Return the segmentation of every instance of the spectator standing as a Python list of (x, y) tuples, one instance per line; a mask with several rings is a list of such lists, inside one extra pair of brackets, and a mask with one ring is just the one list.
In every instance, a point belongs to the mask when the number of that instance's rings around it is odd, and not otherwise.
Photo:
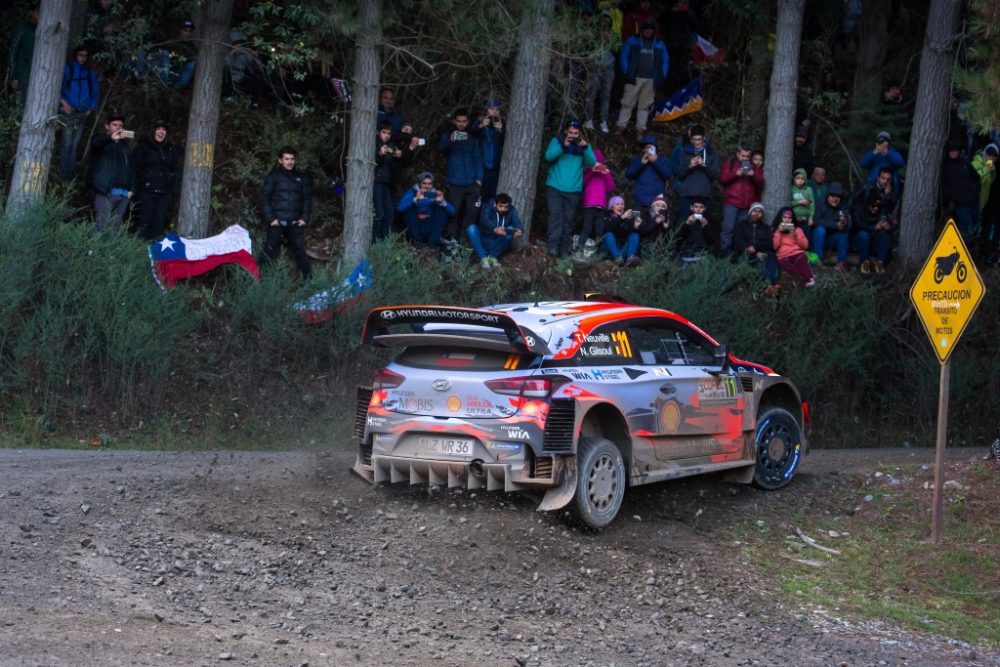
[(248, 95), (251, 99), (251, 106), (257, 104), (256, 98), (260, 97), (264, 91), (266, 74), (262, 65), (247, 43), (245, 34), (235, 29), (229, 33), (230, 50), (227, 54), (225, 62), (224, 98), (228, 99), (234, 95)]
[(137, 177), (141, 236), (150, 241), (158, 238), (163, 234), (170, 209), (174, 198), (180, 190), (181, 180), (181, 154), (168, 138), (168, 130), (166, 121), (158, 119), (152, 123), (150, 135), (140, 141), (134, 153)]
[(778, 212), (772, 224), (772, 240), (778, 264), (780, 270), (802, 281), (807, 288), (815, 285), (815, 279), (810, 267), (806, 251), (809, 247), (809, 242), (801, 226), (795, 224), (795, 212), (789, 207), (785, 207)]
[(622, 136), (635, 108), (636, 120), (637, 139), (641, 138), (646, 129), (651, 109), (654, 101), (655, 89), (662, 85), (666, 79), (669, 69), (669, 56), (662, 41), (655, 37), (656, 23), (651, 17), (642, 21), (640, 34), (629, 37), (623, 46), (619, 58), (619, 63), (624, 76), (625, 85), (615, 133)]
[(829, 186), (826, 197), (816, 203), (815, 216), (815, 224), (812, 231), (811, 246), (816, 254), (822, 259), (828, 248), (832, 247), (836, 249), (837, 257), (836, 269), (840, 271), (848, 271), (847, 258), (849, 249), (850, 233), (850, 213), (844, 205), (844, 189), (841, 183), (835, 181)]
[(581, 237), (584, 248), (588, 255), (594, 252), (604, 234), (604, 223), (606, 216), (606, 206), (610, 196), (614, 192), (616, 185), (614, 178), (605, 162), (602, 152), (594, 149), (596, 164), (584, 168), (582, 199), (582, 205), (584, 210)]
[[(861, 273), (866, 274), (871, 272), (882, 273), (891, 249), (891, 224), (884, 210), (884, 197), (881, 191), (875, 188), (866, 188), (861, 191), (863, 198), (855, 197), (856, 202), (851, 211), (851, 244), (861, 261), (859, 269)], [(870, 259), (873, 252), (875, 256), (874, 262)]]
[(581, 121), (572, 118), (565, 126), (560, 137), (552, 137), (543, 156), (549, 166), (546, 182), (546, 198), (549, 212), (547, 248), (550, 256), (563, 258), (570, 254), (574, 216), (580, 204), (583, 185), (583, 169), (598, 163), (593, 149), (581, 134)]
[(386, 120), (381, 120), (378, 125), (376, 137), (376, 148), (374, 182), (373, 187), (374, 211), (374, 221), (373, 236), (375, 240), (381, 240), (386, 238), (391, 230), (394, 209), (392, 185), (394, 173), (398, 173), (399, 169), (394, 164), (403, 157), (402, 150), (398, 148), (392, 139), (393, 133), (391, 124)]
[(617, 0), (598, 0), (596, 4), (596, 9), (601, 12), (608, 12), (611, 18), (612, 28), (619, 44), (624, 40), (622, 33), (624, 21), (623, 11), (618, 6)]
[(762, 203), (756, 202), (749, 207), (748, 212), (741, 214), (734, 233), (732, 257), (734, 261), (744, 256), (750, 264), (758, 269), (768, 282), (768, 294), (773, 294), (776, 289), (778, 274), (778, 266), (774, 251), (772, 227), (765, 221), (765, 211)]
[(624, 43), (630, 38), (639, 34), (644, 27), (647, 21), (653, 21), (654, 29), (656, 28), (655, 19), (651, 10), (651, 4), (650, 0), (639, 0), (636, 7), (624, 15), (621, 28), (621, 39)]
[(397, 211), (403, 215), (409, 231), (411, 241), (416, 248), (437, 248), (441, 240), (442, 233), (449, 218), (455, 215), (455, 209), (445, 198), (443, 191), (436, 190), (434, 186), (434, 176), (429, 172), (423, 172), (418, 175), (417, 183), (401, 197), (397, 205)]
[(797, 222), (811, 231), (813, 225), (815, 210), (815, 204), (812, 190), (807, 183), (806, 170), (802, 168), (794, 169), (791, 191), (791, 205), (795, 214)]
[(283, 243), (287, 242), (291, 247), (302, 279), (307, 281), (311, 274), (310, 264), (305, 251), (304, 230), (310, 219), (312, 203), (310, 178), (296, 168), (296, 150), (287, 146), (279, 149), (277, 163), (265, 177), (260, 194), (260, 205), (265, 222), (268, 226), (263, 255), (260, 260), (261, 265), (270, 264), (277, 256)]
[(9, 49), (10, 87), (14, 94), (18, 104), (23, 104), (26, 99), (29, 80), (35, 40), (35, 33), (38, 21), (38, 6), (31, 8), (28, 22), (24, 22), (15, 27), (12, 32)]
[(992, 143), (987, 146), (973, 158), (972, 164), (980, 177), (980, 195), (981, 229), (978, 253), (981, 259), (985, 261), (995, 252), (1000, 242), (1000, 227), (998, 223), (996, 207), (991, 207), (991, 199), (996, 197), (992, 194), (996, 189), (996, 164), (1000, 150), (996, 144)]
[(386, 87), (382, 87), (379, 93), (379, 101), (377, 123), (388, 122), (392, 129), (394, 136), (400, 132), (403, 121), (401, 116), (395, 108), (396, 99), (393, 89)]
[(963, 237), (967, 244), (971, 244), (975, 234), (979, 233), (980, 221), (980, 195), (981, 181), (980, 176), (963, 153), (964, 146), (956, 141), (948, 146), (946, 156), (941, 168), (941, 199), (945, 207), (953, 206), (954, 216)]
[(499, 257), (514, 243), (523, 237), (523, 225), (510, 196), (505, 193), (500, 193), (495, 198), (490, 200), (482, 208), (478, 224), (470, 225), (466, 233), (483, 269), (499, 267)]
[[(615, 77), (616, 58), (615, 54), (620, 50), (621, 42), (618, 33), (614, 31), (611, 11), (602, 10), (599, 19), (597, 36), (600, 41), (601, 47), (597, 60), (589, 65), (589, 77), (587, 99), (584, 117), (583, 129), (594, 129), (594, 116), (599, 115), (600, 121), (599, 127), (601, 132), (606, 134), (610, 131), (609, 127), (610, 109), (610, 99)], [(593, 113), (598, 100), (600, 105), (598, 114)]]
[[(733, 244), (733, 238), (738, 219), (748, 213), (749, 208), (757, 199), (757, 191), (763, 191), (764, 183), (763, 173), (755, 168), (751, 161), (751, 150), (745, 146), (739, 146), (732, 157), (723, 164), (719, 180), (723, 188), (723, 214), (720, 241), (720, 254), (724, 256), (729, 255)], [(763, 214), (763, 207), (761, 207), (761, 217)]]
[(821, 166), (815, 166), (808, 182), (808, 184), (813, 194), (812, 198), (814, 202), (821, 202), (825, 200), (828, 191), (827, 176), (825, 168)]
[(674, 173), (668, 158), (658, 154), (658, 145), (657, 137), (652, 134), (644, 134), (639, 141), (642, 151), (640, 155), (633, 158), (626, 170), (626, 177), (634, 183), (633, 192), (633, 201), (639, 206), (644, 208), (649, 206), (656, 197), (665, 195), (666, 183)]
[(798, 169), (804, 169), (807, 176), (812, 173), (815, 167), (815, 159), (811, 149), (808, 144), (808, 131), (806, 127), (801, 125), (796, 128), (795, 132), (792, 164), (793, 170)]
[(105, 132), (96, 134), (91, 141), (90, 189), (92, 193), (95, 215), (95, 224), (98, 231), (120, 227), (136, 189), (136, 178), (132, 153), (123, 132), (123, 117), (113, 112), (105, 125)]
[(752, 167), (756, 173), (759, 173), (762, 180), (761, 187), (757, 187), (755, 182), (756, 196), (756, 201), (760, 201), (763, 197), (763, 181), (766, 177), (764, 166), (764, 159), (765, 157), (763, 151), (759, 149), (754, 149), (751, 154), (751, 163)]
[(697, 124), (690, 127), (686, 136), (686, 140), (682, 139), (675, 148), (671, 157), (674, 180), (674, 188), (678, 196), (678, 220), (687, 220), (691, 213), (691, 205), (696, 197), (701, 198), (705, 207), (704, 215), (708, 215), (707, 209), (711, 198), (713, 182), (719, 179), (720, 172), (718, 155), (706, 139), (704, 127)]
[(624, 198), (617, 196), (610, 199), (609, 206), (609, 214), (606, 220), (604, 239), (605, 246), (611, 258), (619, 265), (626, 265), (633, 266), (639, 262), (640, 231), (643, 221), (640, 212), (636, 210), (625, 210)]
[(88, 49), (82, 45), (75, 49), (73, 60), (64, 66), (61, 88), (60, 104), (62, 131), (60, 154), (60, 174), (64, 183), (70, 182), (75, 176), (78, 146), (83, 134), (85, 121), (96, 109), (100, 93), (100, 89), (96, 73), (87, 66), (89, 55)]
[(472, 128), (472, 132), (477, 138), (483, 165), (482, 185), (480, 195), (482, 201), (489, 201), (496, 196), (498, 182), (505, 137), (505, 128), (501, 113), (501, 103), (499, 99), (491, 98), (485, 101), (483, 115)]
[(696, 196), (691, 198), (688, 215), (679, 226), (678, 235), (682, 260), (686, 262), (697, 261), (707, 250), (707, 244), (705, 229), (708, 223), (708, 198), (703, 196)]
[(450, 129), (441, 134), (436, 150), (446, 157), (446, 173), (448, 185), (447, 198), (456, 211), (447, 228), (447, 235), (451, 238), (457, 240), (459, 230), (463, 230), (476, 222), (479, 212), (481, 187), (483, 179), (483, 162), (478, 142), (469, 133), (469, 115), (465, 110), (455, 111)]
[(875, 147), (864, 154), (861, 158), (859, 163), (862, 168), (868, 170), (868, 181), (875, 181), (883, 169), (889, 169), (896, 190), (898, 190), (898, 172), (905, 164), (904, 156), (898, 151), (891, 147), (891, 136), (887, 131), (882, 131), (877, 134)]

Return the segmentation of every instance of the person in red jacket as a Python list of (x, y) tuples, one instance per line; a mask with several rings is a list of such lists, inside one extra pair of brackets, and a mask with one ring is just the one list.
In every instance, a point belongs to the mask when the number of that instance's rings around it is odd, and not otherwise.
[(737, 220), (757, 199), (758, 191), (762, 192), (764, 187), (763, 169), (756, 169), (751, 161), (751, 148), (740, 145), (732, 157), (723, 164), (719, 181), (723, 187), (723, 214), (720, 241), (720, 256), (728, 256), (732, 249), (733, 235)]
[(806, 251), (809, 247), (809, 242), (802, 228), (796, 224), (795, 215), (791, 207), (784, 207), (778, 212), (772, 224), (773, 232), (773, 245), (780, 270), (803, 282), (806, 287), (812, 287), (815, 283), (815, 278), (810, 267)]

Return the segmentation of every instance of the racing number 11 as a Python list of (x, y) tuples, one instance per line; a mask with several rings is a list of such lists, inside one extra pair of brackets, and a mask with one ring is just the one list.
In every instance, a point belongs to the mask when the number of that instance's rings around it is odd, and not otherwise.
[(611, 334), (611, 338), (615, 345), (614, 349), (617, 356), (624, 357), (631, 357), (632, 353), (630, 344), (627, 335), (625, 331), (618, 331)]

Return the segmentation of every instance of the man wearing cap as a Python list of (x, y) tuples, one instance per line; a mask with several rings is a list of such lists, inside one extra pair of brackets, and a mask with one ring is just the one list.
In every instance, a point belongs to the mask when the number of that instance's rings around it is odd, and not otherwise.
[(311, 216), (311, 183), (309, 177), (296, 168), (296, 150), (289, 145), (279, 149), (277, 163), (266, 176), (260, 192), (260, 205), (267, 230), (263, 257), (259, 260), (262, 265), (270, 264), (277, 256), (283, 243), (287, 242), (291, 247), (302, 279), (307, 280), (312, 273), (305, 250), (304, 229)]
[(723, 214), (720, 241), (720, 256), (727, 256), (732, 248), (733, 235), (738, 219), (747, 212), (751, 204), (755, 201), (757, 192), (764, 189), (764, 177), (762, 172), (755, 169), (751, 161), (751, 150), (748, 146), (740, 145), (734, 155), (723, 164), (719, 180), (723, 188)]
[(808, 144), (808, 132), (807, 128), (803, 126), (798, 126), (795, 132), (793, 154), (792, 167), (793, 171), (800, 168), (804, 169), (807, 176), (812, 173), (815, 167), (815, 159), (812, 151)]
[(196, 66), (197, 46), (194, 39), (195, 24), (189, 19), (185, 19), (181, 25), (179, 38), (173, 46), (173, 52), (170, 56), (170, 84), (178, 88), (185, 88), (191, 83)]
[(882, 131), (877, 134), (875, 147), (863, 155), (859, 162), (861, 168), (868, 170), (868, 181), (875, 181), (882, 169), (887, 168), (891, 169), (894, 190), (899, 191), (898, 172), (905, 164), (905, 159), (900, 152), (891, 147), (891, 136), (887, 131)]
[(953, 205), (955, 220), (967, 244), (971, 245), (974, 235), (979, 232), (980, 220), (980, 195), (981, 181), (978, 174), (969, 161), (963, 154), (964, 146), (955, 140), (947, 146), (947, 155), (941, 166), (941, 198), (944, 206)]
[(500, 113), (502, 103), (496, 98), (490, 98), (485, 101), (483, 116), (469, 129), (477, 138), (482, 159), (483, 171), (482, 187), (480, 192), (481, 202), (487, 202), (495, 197), (499, 178), (499, 173), (505, 137), (505, 126)]
[(633, 192), (633, 201), (641, 207), (648, 207), (656, 197), (664, 195), (666, 183), (673, 173), (669, 159), (665, 156), (659, 155), (656, 135), (646, 134), (641, 137), (639, 143), (642, 149), (641, 155), (633, 158), (626, 171), (626, 177), (634, 183)]
[(90, 147), (91, 151), (90, 190), (93, 195), (96, 228), (100, 231), (110, 228), (116, 228), (121, 225), (136, 188), (136, 179), (133, 156), (127, 141), (123, 135), (123, 117), (114, 112), (105, 125), (105, 133), (96, 133), (91, 141)]
[(434, 175), (430, 172), (421, 172), (417, 178), (417, 183), (402, 196), (395, 209), (403, 216), (408, 228), (411, 241), (416, 249), (425, 248), (436, 249), (441, 241), (442, 233), (449, 218), (456, 214), (455, 208), (445, 199), (444, 192), (434, 188)]
[(655, 89), (661, 86), (667, 78), (669, 67), (669, 56), (663, 42), (655, 36), (656, 30), (656, 23), (654, 19), (648, 18), (642, 22), (640, 33), (629, 37), (623, 46), (619, 56), (619, 64), (625, 79), (625, 87), (615, 131), (616, 135), (622, 135), (631, 117), (634, 108), (636, 110), (636, 118), (637, 140), (645, 133), (650, 113), (654, 100)]
[(140, 222), (140, 233), (146, 240), (156, 240), (163, 234), (167, 217), (174, 197), (180, 191), (181, 177), (181, 154), (167, 137), (167, 123), (162, 119), (157, 119), (152, 123), (150, 135), (140, 141), (135, 151), (135, 163), (137, 175)]
[(816, 202), (814, 218), (814, 225), (810, 242), (812, 250), (818, 254), (821, 260), (826, 251), (831, 247), (836, 248), (837, 256), (836, 268), (840, 271), (848, 271), (847, 259), (849, 247), (850, 220), (850, 213), (844, 200), (845, 191), (841, 183), (835, 181), (828, 187), (826, 197)]
[(572, 119), (564, 126), (561, 137), (553, 137), (545, 150), (544, 157), (549, 166), (546, 182), (546, 199), (549, 211), (547, 248), (550, 256), (563, 258), (569, 256), (571, 249), (574, 218), (582, 196), (584, 167), (596, 165), (597, 159), (593, 149), (581, 134), (582, 123), (577, 119)]
[(763, 274), (769, 284), (769, 293), (773, 293), (778, 277), (778, 266), (773, 247), (773, 230), (765, 219), (765, 212), (764, 207), (759, 201), (751, 204), (748, 210), (741, 215), (737, 223), (733, 238), (732, 257), (734, 261), (744, 257)]
[(60, 153), (60, 172), (63, 182), (67, 183), (73, 179), (75, 175), (77, 156), (77, 148), (83, 134), (85, 121), (96, 108), (99, 99), (100, 89), (96, 73), (87, 66), (89, 55), (88, 49), (84, 46), (75, 48), (73, 60), (64, 66), (59, 104), (60, 108), (60, 122), (62, 126), (62, 137)]

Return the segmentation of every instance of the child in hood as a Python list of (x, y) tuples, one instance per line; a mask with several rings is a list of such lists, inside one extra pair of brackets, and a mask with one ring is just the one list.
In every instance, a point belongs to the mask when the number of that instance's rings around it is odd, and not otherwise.
[(813, 224), (813, 220), (815, 213), (815, 205), (813, 192), (808, 184), (806, 170), (803, 168), (794, 169), (791, 196), (791, 205), (796, 220), (801, 224), (807, 224), (811, 228)]
[(609, 196), (614, 192), (616, 185), (614, 178), (605, 162), (602, 152), (595, 149), (594, 154), (597, 160), (595, 165), (584, 168), (583, 182), (582, 203), (584, 209), (582, 233), (580, 237), (585, 249), (593, 250), (604, 235), (604, 222)]

